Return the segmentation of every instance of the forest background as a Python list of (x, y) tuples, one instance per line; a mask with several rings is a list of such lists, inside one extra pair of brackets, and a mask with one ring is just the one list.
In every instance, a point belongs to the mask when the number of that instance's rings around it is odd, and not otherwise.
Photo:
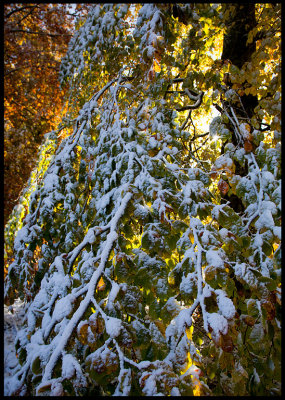
[(72, 6), (61, 4), (44, 4), (10, 3), (4, 5), (4, 225), (8, 221), (9, 216), (30, 176), (32, 170), (36, 165), (39, 148), (43, 141), (44, 135), (58, 124), (64, 103), (64, 90), (60, 89), (58, 76), (60, 63), (75, 29), (76, 21), (88, 11), (88, 4), (77, 4)]

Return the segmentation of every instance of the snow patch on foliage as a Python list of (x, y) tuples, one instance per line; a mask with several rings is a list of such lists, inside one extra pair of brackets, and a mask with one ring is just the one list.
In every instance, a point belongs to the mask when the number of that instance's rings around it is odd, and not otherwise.
[(213, 330), (213, 334), (217, 337), (219, 337), (221, 333), (224, 335), (227, 333), (228, 329), (228, 324), (226, 319), (224, 316), (217, 313), (208, 313), (207, 316), (208, 323)]
[(215, 292), (217, 296), (217, 303), (219, 308), (219, 312), (226, 318), (228, 319), (232, 319), (234, 316), (236, 311), (234, 306), (232, 300), (227, 297), (226, 293), (222, 290), (218, 289), (219, 290), (215, 290)]
[(18, 232), (14, 242), (14, 248), (17, 252), (22, 246), (23, 242), (26, 242), (28, 239), (28, 234), (29, 232), (27, 227), (25, 226), (18, 231)]
[(106, 322), (106, 330), (109, 336), (113, 338), (116, 338), (120, 333), (122, 326), (122, 322), (120, 319), (112, 317), (108, 317), (107, 321)]
[(208, 265), (211, 265), (217, 268), (223, 268), (224, 266), (224, 262), (220, 256), (219, 253), (219, 251), (213, 250), (208, 250), (206, 253), (206, 257)]

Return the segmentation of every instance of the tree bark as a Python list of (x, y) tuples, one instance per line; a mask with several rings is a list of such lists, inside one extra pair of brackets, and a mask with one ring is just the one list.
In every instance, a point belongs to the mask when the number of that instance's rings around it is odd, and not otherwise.
[[(227, 22), (227, 27), (223, 42), (223, 50), (221, 59), (224, 61), (228, 61), (240, 69), (244, 66), (245, 63), (250, 62), (252, 56), (256, 50), (256, 43), (254, 39), (249, 45), (247, 43), (249, 32), (256, 26), (255, 11), (255, 3), (239, 3), (234, 5), (235, 7), (234, 12), (230, 14), (229, 20)], [(231, 106), (237, 117), (241, 117), (250, 119), (254, 113), (254, 108), (258, 105), (258, 101), (257, 97), (250, 94), (244, 94), (241, 98), (241, 100), (243, 107), (224, 102), (224, 106), (229, 110)], [(235, 212), (239, 213), (244, 211), (244, 206), (241, 200), (237, 196), (233, 194), (229, 196), (228, 193), (223, 196), (224, 201), (228, 201)], [(248, 172), (248, 168), (247, 164), (242, 166), (236, 162), (236, 174), (242, 176), (246, 176)], [(231, 82), (226, 75), (224, 81), (229, 89), (232, 85)], [(235, 137), (233, 132), (232, 142), (235, 146), (238, 145), (238, 138)], [(224, 145), (221, 150), (223, 154)]]
[(224, 36), (223, 45), (222, 60), (228, 60), (239, 68), (241, 68), (245, 62), (248, 62), (256, 49), (255, 41), (249, 44), (247, 42), (249, 32), (256, 26), (255, 11), (255, 3), (237, 3), (235, 6), (235, 10), (230, 16), (227, 26), (226, 33)]
[[(223, 42), (223, 50), (221, 60), (227, 61), (241, 69), (246, 62), (250, 62), (252, 56), (256, 49), (256, 44), (255, 40), (248, 44), (247, 43), (249, 32), (256, 26), (255, 9), (255, 3), (239, 3), (235, 5), (235, 11), (230, 16), (229, 21), (227, 21), (227, 27)], [(254, 108), (258, 105), (257, 97), (250, 94), (242, 96), (242, 102), (248, 117), (251, 118), (254, 112)]]

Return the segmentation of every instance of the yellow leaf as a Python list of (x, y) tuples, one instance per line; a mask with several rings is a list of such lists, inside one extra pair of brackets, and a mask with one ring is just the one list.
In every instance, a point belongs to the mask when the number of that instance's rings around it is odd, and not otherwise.
[(201, 393), (201, 384), (198, 379), (193, 378), (194, 383), (195, 385), (195, 389), (194, 387), (193, 392), (194, 396), (199, 396), (201, 395), (200, 391)]
[(251, 87), (250, 89), (250, 93), (254, 96), (256, 96), (257, 92), (256, 88), (255, 87)]
[(194, 327), (192, 326), (188, 328), (186, 328), (186, 334), (188, 339), (192, 340), (192, 336)]
[(160, 72), (161, 71), (161, 67), (160, 64), (158, 64), (155, 60), (153, 64), (154, 68), (155, 73), (156, 72)]
[(190, 232), (188, 236), (192, 244), (194, 243), (194, 236), (192, 232)]
[(102, 277), (101, 277), (97, 285), (97, 290), (99, 291), (103, 291), (105, 289), (106, 285)]

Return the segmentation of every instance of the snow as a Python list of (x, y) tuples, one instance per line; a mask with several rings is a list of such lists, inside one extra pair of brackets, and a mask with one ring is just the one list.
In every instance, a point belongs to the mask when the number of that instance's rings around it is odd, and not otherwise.
[(226, 318), (228, 319), (232, 319), (234, 316), (236, 312), (235, 308), (233, 304), (232, 300), (227, 297), (225, 292), (223, 290), (217, 289), (219, 290), (215, 290), (215, 292), (217, 296), (217, 303), (219, 308), (219, 312)]
[(257, 386), (260, 382), (260, 379), (258, 374), (255, 368), (254, 368), (253, 372), (254, 380), (255, 378), (254, 382)]
[(262, 178), (262, 185), (265, 187), (269, 185), (269, 184), (274, 182), (275, 180), (274, 176), (271, 172), (267, 171), (263, 171), (261, 172)]
[(243, 281), (244, 280), (250, 287), (257, 288), (257, 280), (255, 276), (247, 266), (247, 264), (243, 263), (236, 263), (234, 267), (235, 271), (235, 274), (238, 279)]
[(244, 148), (240, 148), (235, 151), (235, 156), (238, 161), (242, 161), (245, 154), (245, 150)]
[(221, 119), (218, 115), (217, 117), (214, 117), (211, 122), (209, 126), (209, 131), (211, 136), (215, 136), (218, 132), (219, 128), (221, 124)]
[(96, 203), (96, 208), (97, 210), (104, 209), (107, 207), (110, 202), (111, 197), (115, 191), (115, 189), (113, 189), (107, 193), (100, 198)]
[(59, 184), (59, 177), (54, 173), (48, 173), (45, 178), (44, 181), (44, 185), (45, 189), (47, 192), (51, 192), (58, 188)]
[(193, 290), (193, 288), (196, 284), (196, 274), (194, 273), (190, 273), (186, 275), (188, 276), (183, 276), (180, 285), (180, 290), (181, 292), (191, 294)]
[(273, 228), (273, 232), (276, 237), (278, 237), (279, 240), (281, 240), (281, 228), (280, 226), (276, 226)]
[(25, 311), (25, 305), (20, 299), (16, 299), (13, 305), (8, 307), (9, 306), (4, 305), (4, 396), (9, 396), (10, 391), (13, 386), (13, 377), (14, 373), (13, 368), (18, 364), (18, 360), (16, 356), (15, 347), (15, 341), (18, 330), (21, 327), (26, 316)]
[(121, 286), (114, 281), (112, 283), (112, 287), (108, 297), (108, 301), (107, 306), (108, 309), (112, 309), (113, 308), (113, 304), (118, 294)]
[(220, 256), (218, 251), (212, 250), (208, 250), (206, 253), (206, 257), (208, 265), (215, 266), (213, 267), (219, 268), (223, 268), (224, 266), (224, 262)]
[[(199, 195), (199, 193), (201, 193), (203, 194), (204, 189), (204, 185), (201, 181), (197, 180), (193, 180), (188, 182), (187, 183), (183, 189), (183, 194), (185, 199), (184, 201), (186, 204), (188, 199), (189, 200), (192, 194)], [(189, 201), (188, 202), (189, 204)]]
[(207, 319), (209, 324), (213, 330), (213, 334), (217, 337), (219, 337), (221, 332), (224, 336), (227, 332), (228, 330), (228, 325), (227, 321), (224, 316), (217, 313), (208, 313), (207, 315)]
[(257, 248), (261, 247), (263, 243), (262, 237), (258, 232), (255, 236), (253, 244), (253, 248)]
[(89, 229), (86, 235), (85, 236), (84, 241), (88, 242), (88, 243), (92, 244), (94, 243), (96, 238), (95, 236), (94, 229)]
[(27, 227), (25, 226), (24, 225), (18, 232), (14, 242), (14, 249), (17, 251), (21, 248), (22, 244), (22, 242), (26, 242), (28, 238), (28, 234), (29, 232)]
[(51, 388), (51, 396), (62, 396), (63, 394), (63, 387), (61, 383), (57, 381), (56, 381), (52, 383)]
[(177, 331), (179, 335), (184, 331), (186, 326), (188, 326), (188, 327), (192, 325), (191, 314), (189, 307), (184, 309), (183, 308), (175, 319), (175, 323), (177, 327)]
[(62, 377), (65, 378), (70, 379), (73, 375), (75, 371), (75, 367), (74, 364), (75, 362), (78, 363), (71, 354), (65, 354), (62, 359)]
[(112, 317), (108, 317), (107, 321), (106, 322), (106, 330), (109, 336), (113, 338), (116, 338), (120, 333), (122, 326), (122, 322), (120, 319)]
[[(155, 375), (153, 374), (151, 374), (147, 371), (145, 371), (142, 375), (140, 379), (140, 382), (144, 382), (144, 386), (142, 390), (143, 392), (146, 396), (150, 396), (157, 395), (156, 384)], [(146, 377), (147, 377), (144, 381), (142, 379)]]
[(61, 273), (64, 277), (64, 274), (65, 276), (64, 271), (61, 257), (60, 256), (56, 256), (54, 263), (54, 264), (56, 267), (60, 275)]
[[(116, 229), (119, 220), (124, 212), (127, 205), (132, 196), (131, 192), (127, 192), (121, 201), (121, 203), (112, 219), (110, 223), (110, 231), (106, 239), (101, 255), (101, 260), (99, 265), (93, 274), (90, 280), (87, 293), (77, 309), (72, 316), (58, 338), (56, 347), (46, 365), (42, 380), (42, 385), (51, 379), (52, 372), (55, 365), (74, 329), (78, 324), (93, 297), (98, 280), (105, 266), (114, 243), (118, 236)], [(111, 336), (117, 337), (116, 336), (121, 328), (121, 326), (115, 318), (107, 322), (106, 326), (107, 332), (109, 331)], [(68, 302), (63, 302), (64, 312), (61, 313), (59, 309), (54, 311), (54, 317), (58, 318), (60, 316), (64, 317), (68, 311), (73, 297), (69, 295)]]
[(196, 378), (199, 379), (199, 378), (201, 371), (197, 366), (193, 364), (194, 365), (191, 365), (183, 375), (187, 376), (188, 375), (192, 375)]
[(233, 160), (225, 155), (221, 155), (223, 156), (218, 157), (214, 164), (218, 170), (225, 168), (227, 168), (231, 169), (233, 166)]
[(205, 230), (201, 238), (202, 239), (202, 243), (205, 245), (207, 245), (209, 242), (211, 236), (212, 236), (209, 231)]
[(158, 141), (156, 140), (152, 137), (149, 139), (149, 145), (151, 149), (153, 149), (157, 147), (158, 145)]
[[(188, 175), (176, 163), (168, 162), (165, 157), (170, 154), (169, 159), (175, 160), (173, 156), (179, 152), (173, 138), (179, 134), (178, 130), (170, 130), (170, 125), (163, 122), (165, 114), (159, 111), (164, 99), (154, 110), (146, 100), (140, 112), (141, 121), (131, 120), (126, 124), (116, 102), (119, 85), (110, 88), (112, 81), (98, 92), (80, 111), (73, 133), (56, 157), (70, 172), (74, 165), (69, 156), (77, 158), (76, 145), (81, 144), (81, 158), (87, 149), (88, 156), (93, 154), (94, 160), (87, 167), (92, 175), (92, 201), (87, 202), (87, 208), (94, 204), (94, 219), (97, 226), (84, 225), (79, 236), (74, 233), (66, 234), (65, 240), (71, 250), (64, 250), (71, 267), (75, 261), (76, 274), (69, 278), (65, 272), (59, 245), (54, 252), (46, 245), (42, 247), (43, 257), (40, 267), (46, 259), (50, 260), (48, 272), (41, 282), (41, 287), (26, 315), (31, 336), (27, 345), (27, 328), (21, 330), (19, 336), (29, 351), (29, 359), (33, 360), (38, 351), (45, 360), (42, 384), (51, 383), (52, 395), (62, 395), (62, 384), (57, 380), (52, 380), (53, 370), (59, 358), (62, 357), (62, 377), (70, 379), (76, 374), (77, 379), (84, 381), (78, 361), (70, 354), (66, 354), (66, 345), (75, 329), (82, 327), (84, 315), (90, 304), (97, 309), (94, 318), (100, 313), (104, 319), (106, 331), (110, 338), (105, 342), (106, 348), (96, 354), (106, 358), (110, 348), (117, 344), (116, 338), (120, 335), (123, 327), (121, 319), (107, 316), (101, 308), (115, 316), (114, 310), (120, 314), (119, 307), (114, 307), (121, 285), (111, 279), (113, 265), (107, 268), (112, 250), (117, 254), (116, 244), (118, 237), (120, 220), (126, 211), (128, 203), (135, 193), (135, 217), (145, 218), (156, 210), (161, 218), (168, 204), (163, 199), (165, 184), (164, 179), (153, 176), (154, 162), (175, 179), (181, 190), (174, 202), (193, 205), (195, 195), (205, 196), (206, 191), (199, 168), (189, 168)], [(191, 326), (193, 311), (201, 304), (205, 329), (212, 328), (214, 337), (228, 331), (227, 320), (234, 317), (236, 308), (223, 290), (215, 290), (203, 280), (204, 254), (209, 267), (223, 268), (226, 257), (222, 249), (216, 250), (217, 243), (214, 223), (210, 228), (197, 218), (192, 218), (190, 213), (190, 226), (178, 242), (185, 249), (182, 263), (178, 263), (183, 275), (180, 287), (181, 292), (192, 293), (194, 285), (199, 291), (191, 307), (182, 307), (173, 296), (166, 302), (164, 309), (174, 317), (166, 329), (166, 337), (170, 344), (169, 362), (173, 359), (176, 337), (184, 333), (186, 326)], [(120, 14), (129, 10), (127, 5), (117, 6), (118, 14), (108, 4), (94, 9), (70, 44), (79, 51), (74, 58), (74, 69), (78, 72), (85, 67), (79, 54), (87, 43), (81, 32), (88, 33), (87, 41), (95, 41), (95, 57), (100, 64), (101, 50), (113, 40), (111, 35), (103, 35), (102, 28), (116, 26), (115, 32), (120, 31)], [(276, 226), (272, 215), (276, 215), (278, 205), (270, 201), (269, 188), (277, 182), (270, 171), (262, 171), (252, 162), (249, 177), (242, 180), (248, 195), (254, 192), (258, 201), (247, 209), (247, 216), (257, 214), (256, 229), (268, 228), (281, 240), (281, 228)], [(63, 195), (59, 193), (59, 183), (65, 185), (64, 197), (64, 223), (77, 222), (82, 208), (82, 197), (75, 196), (76, 183), (71, 183), (69, 174), (59, 176), (59, 169), (52, 166), (44, 178), (43, 195), (39, 202), (39, 230), (42, 225), (42, 211), (50, 212), (57, 202), (63, 200)], [(154, 54), (154, 44), (161, 39), (159, 30), (163, 24), (160, 12), (155, 5), (143, 5), (139, 13), (136, 30), (137, 36), (141, 36), (141, 53), (146, 51), (151, 58)], [(121, 387), (117, 386), (118, 393), (127, 395), (129, 386), (124, 367), (127, 362), (142, 370), (151, 366), (149, 361), (137, 364), (125, 358), (119, 347)], [(141, 379), (145, 377), (143, 390), (145, 395), (158, 395), (156, 386), (163, 369), (143, 372)], [(92, 142), (85, 127), (84, 117), (90, 121), (93, 110), (100, 114), (101, 125), (97, 127), (98, 139), (92, 147), (88, 145)], [(38, 234), (36, 229), (31, 229), (32, 221), (27, 219), (27, 226), (19, 232), (15, 241), (15, 249), (19, 250)], [(249, 264), (233, 263), (237, 278), (254, 286), (256, 281)], [(111, 290), (98, 305), (95, 299), (96, 287), (102, 274), (111, 282)], [(150, 257), (138, 248), (132, 252), (138, 256), (138, 263), (153, 269), (158, 265), (157, 257)], [(154, 323), (148, 323), (146, 327), (137, 320), (132, 323), (142, 331), (150, 331), (155, 341), (163, 343), (163, 337)], [(213, 292), (217, 294), (218, 313), (205, 312), (204, 298), (212, 296)], [(226, 154), (217, 159), (215, 165), (218, 170), (233, 168), (233, 161)], [(158, 296), (167, 297), (168, 281), (159, 274), (156, 288)], [(217, 117), (210, 127), (210, 133), (216, 132), (221, 135), (227, 135), (228, 131)], [(150, 196), (157, 191), (157, 197), (151, 208), (143, 204), (138, 189)], [(135, 141), (126, 143), (125, 138), (131, 138), (139, 128), (143, 129), (149, 127), (145, 118), (149, 118), (150, 131), (139, 133), (140, 145)], [(8, 345), (5, 349), (5, 363), (7, 354), (7, 369), (17, 361)], [(101, 102), (96, 102), (108, 87), (110, 95), (106, 94), (106, 113), (102, 112)], [(260, 248), (266, 236), (258, 232), (255, 236), (253, 246)], [(75, 276), (82, 280), (78, 290), (73, 287), (72, 294), (68, 293)], [(157, 147), (161, 149), (155, 159), (148, 156), (147, 149)], [(27, 265), (28, 250), (24, 250), (24, 261), (14, 264), (15, 269)], [(229, 231), (223, 228), (219, 232), (220, 239), (227, 241)], [(57, 334), (48, 345), (43, 345), (52, 329)], [(158, 227), (154, 224), (143, 225), (150, 235)], [(90, 246), (102, 231), (107, 233), (100, 238), (100, 246)], [(217, 215), (225, 206), (219, 205), (213, 207), (212, 216)], [(264, 275), (269, 274), (270, 264), (261, 263)], [(114, 103), (117, 109), (112, 126), (110, 115)], [(36, 325), (38, 311), (44, 314), (40, 326)], [(74, 305), (75, 299), (79, 297), (79, 293), (84, 294), (79, 305)], [(244, 155), (244, 148), (234, 155), (241, 159)], [(178, 388), (172, 388), (171, 395), (180, 395)], [(188, 236), (193, 229), (194, 241), (193, 246)], [(279, 200), (280, 189), (276, 190), (276, 203)], [(107, 216), (106, 208), (110, 203), (111, 209)], [(135, 112), (135, 106), (126, 117)], [(187, 371), (194, 374), (194, 367)], [(269, 191), (263, 196), (262, 189)], [(90, 29), (92, 22), (97, 26)]]
[(139, 156), (142, 156), (140, 155), (145, 154), (145, 149), (141, 146), (138, 144), (136, 146), (136, 151)]
[(63, 298), (60, 299), (56, 302), (54, 310), (52, 316), (52, 318), (56, 320), (57, 321), (61, 321), (62, 319), (70, 314), (72, 310), (73, 309), (72, 304), (75, 300), (75, 296), (71, 294), (69, 294)]
[(219, 233), (221, 237), (224, 241), (228, 238), (228, 233), (229, 231), (225, 228), (221, 228), (219, 231)]
[(197, 218), (191, 218), (190, 221), (190, 228), (195, 229), (203, 228), (203, 225), (201, 221)]
[(165, 335), (167, 343), (169, 343), (169, 341), (171, 338), (171, 337), (175, 336), (176, 331), (177, 333), (177, 328), (175, 322), (175, 320), (171, 320), (170, 324), (167, 327), (165, 333)]
[(170, 297), (167, 301), (165, 305), (164, 304), (164, 309), (171, 314), (179, 313), (180, 309), (180, 306), (178, 302), (175, 298), (176, 297)]
[(275, 225), (274, 220), (271, 212), (268, 208), (267, 210), (264, 210), (263, 212), (257, 220), (256, 219), (255, 225), (256, 229), (268, 228), (269, 229), (274, 229)]
[(206, 283), (203, 289), (203, 294), (204, 298), (211, 297), (212, 293), (212, 289), (208, 283)]
[(43, 317), (41, 326), (43, 330), (50, 325), (52, 319), (50, 315), (48, 314), (50, 313), (45, 313)]
[(36, 319), (32, 309), (29, 309), (28, 311), (27, 318), (29, 332), (30, 331), (32, 332), (34, 330), (36, 322)]
[(31, 337), (31, 344), (39, 345), (43, 345), (44, 343), (43, 339), (42, 330), (40, 329), (36, 331)]
[(152, 322), (149, 327), (150, 334), (152, 338), (153, 341), (158, 344), (164, 344), (165, 342), (165, 340), (161, 333), (156, 325)]
[(277, 209), (275, 203), (271, 201), (262, 201), (261, 204), (261, 208), (260, 206), (261, 211), (268, 210), (274, 215), (277, 213)]
[(181, 396), (179, 389), (177, 387), (173, 387), (171, 390), (170, 394), (172, 395), (170, 396)]

